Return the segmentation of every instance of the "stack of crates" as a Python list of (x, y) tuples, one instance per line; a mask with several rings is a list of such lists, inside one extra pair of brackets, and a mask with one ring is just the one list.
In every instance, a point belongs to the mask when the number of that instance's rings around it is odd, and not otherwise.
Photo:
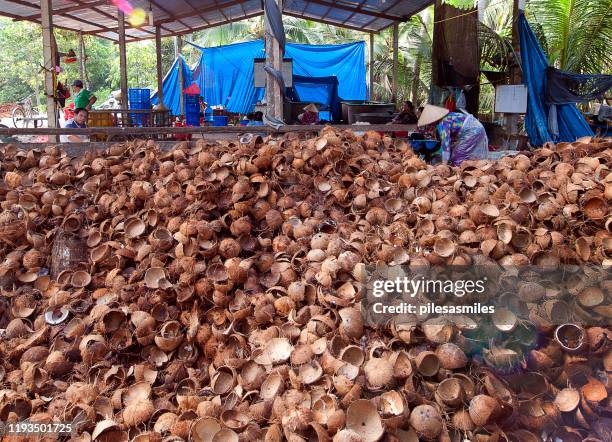
[[(113, 119), (113, 115), (111, 111), (97, 110), (91, 110), (88, 115), (88, 120), (87, 127), (91, 128), (102, 127), (111, 127), (115, 125)], [(106, 141), (107, 136), (101, 133), (102, 134), (94, 134), (90, 136), (90, 141)]]
[(199, 95), (193, 94), (185, 94), (184, 104), (185, 108), (185, 122), (187, 126), (200, 126), (200, 112)]
[[(128, 89), (129, 109), (132, 110), (151, 110), (151, 101), (150, 97), (151, 93), (151, 89)], [(133, 125), (140, 127), (146, 127), (150, 126), (150, 114), (142, 113), (133, 113), (129, 115)]]

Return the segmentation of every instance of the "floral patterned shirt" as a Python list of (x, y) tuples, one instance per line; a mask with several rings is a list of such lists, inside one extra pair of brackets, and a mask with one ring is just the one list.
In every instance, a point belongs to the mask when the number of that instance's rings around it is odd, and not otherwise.
[(459, 135), (465, 121), (467, 115), (459, 112), (451, 112), (444, 117), (438, 124), (436, 127), (436, 131), (440, 142), (444, 161), (449, 161), (451, 154), (451, 140)]

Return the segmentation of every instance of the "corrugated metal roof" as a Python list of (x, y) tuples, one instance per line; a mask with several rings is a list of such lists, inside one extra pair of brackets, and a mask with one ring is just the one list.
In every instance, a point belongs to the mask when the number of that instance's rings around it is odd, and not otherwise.
[[(324, 0), (284, 0), (283, 12), (288, 15), (335, 25), (365, 32), (378, 32), (390, 26), (397, 21), (405, 21), (411, 16), (434, 2), (434, 0), (348, 0), (341, 1)], [(131, 0), (132, 7), (140, 7), (146, 11), (152, 8), (156, 23), (160, 25), (162, 36), (181, 35), (263, 14), (263, 0)], [(54, 26), (75, 31), (80, 31), (116, 41), (118, 37), (117, 30), (117, 10), (110, 0), (53, 0)], [(40, 23), (40, 0), (0, 0), (0, 15), (19, 20), (26, 20)], [(126, 21), (126, 37), (127, 41), (154, 38), (154, 28), (146, 24), (138, 28), (132, 28)]]

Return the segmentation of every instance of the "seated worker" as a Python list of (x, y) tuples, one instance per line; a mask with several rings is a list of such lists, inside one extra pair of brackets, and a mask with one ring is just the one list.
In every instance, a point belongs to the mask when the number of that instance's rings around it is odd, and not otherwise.
[(249, 122), (246, 126), (263, 126), (263, 113), (259, 111), (253, 113), (248, 115)]
[(207, 111), (209, 108), (208, 104), (204, 101), (203, 97), (201, 95), (198, 97), (200, 112), (200, 117), (204, 117), (208, 115), (208, 113), (211, 113), (210, 111), (208, 112)]
[(412, 102), (407, 99), (403, 104), (402, 108), (398, 114), (392, 119), (392, 124), (416, 124), (418, 120), (417, 115), (416, 117), (414, 106)]
[[(66, 124), (65, 128), (87, 128), (88, 113), (87, 109), (81, 108), (76, 108), (73, 119), (69, 120)], [(86, 135), (69, 134), (71, 135), (60, 135), (60, 142), (66, 143), (71, 142), (77, 143), (82, 142), (88, 142), (90, 138)]]
[(83, 108), (89, 111), (97, 100), (97, 97), (95, 96), (89, 91), (85, 89), (81, 80), (74, 80), (72, 84), (73, 88), (74, 96), (74, 105), (75, 109)]
[(319, 109), (317, 105), (312, 102), (303, 108), (304, 112), (298, 115), (298, 119), (300, 123), (305, 125), (316, 124), (319, 122)]
[(441, 144), (443, 161), (448, 162), (453, 166), (457, 166), (462, 162), (469, 159), (477, 160), (486, 158), (488, 154), (488, 139), (483, 125), (471, 114), (460, 112), (451, 112), (445, 108), (428, 104), (425, 107), (418, 121), (418, 127), (435, 127), (435, 132)]

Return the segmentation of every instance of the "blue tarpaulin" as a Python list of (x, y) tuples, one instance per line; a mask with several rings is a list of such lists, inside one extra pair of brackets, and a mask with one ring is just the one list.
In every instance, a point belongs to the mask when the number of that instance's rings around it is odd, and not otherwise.
[(545, 103), (546, 85), (546, 69), (548, 65), (548, 60), (530, 26), (525, 17), (523, 13), (519, 17), (519, 28), (523, 81), (528, 89), (528, 104), (525, 125), (531, 144), (539, 146), (548, 141), (565, 141), (572, 142), (583, 136), (592, 136), (593, 132), (582, 115), (574, 104), (556, 105), (556, 117), (553, 112), (549, 114), (551, 107)]
[[(201, 89), (205, 101), (210, 105), (223, 105), (230, 111), (244, 114), (252, 111), (255, 104), (264, 97), (264, 88), (254, 88), (253, 77), (253, 59), (265, 57), (263, 40), (254, 41), (211, 48), (203, 48), (196, 46), (202, 53), (200, 61), (191, 73), (189, 83), (185, 80), (185, 88), (192, 81), (196, 81)], [(334, 45), (319, 45), (287, 44), (285, 57), (293, 59), (293, 73), (298, 76), (313, 77), (338, 77), (338, 96), (345, 100), (363, 100), (367, 98), (366, 83), (365, 42), (357, 42), (348, 44)], [(179, 114), (179, 91), (176, 64), (164, 80), (164, 102), (175, 114)], [(321, 96), (329, 96), (322, 88), (328, 88), (328, 83), (322, 82)], [(331, 106), (331, 101), (323, 103)]]
[(322, 103), (327, 106), (324, 110), (328, 110), (331, 114), (334, 121), (339, 121), (341, 118), (341, 104), (338, 91), (339, 83), (337, 77), (333, 76), (325, 77), (312, 77), (293, 75), (293, 81), (294, 101), (298, 101), (312, 103)]
[[(184, 87), (188, 87), (192, 82), (192, 72), (191, 70), (182, 56), (176, 59), (163, 81), (163, 91), (164, 103), (167, 108), (171, 110), (173, 115), (180, 115), (179, 76), (179, 62), (183, 71)], [(151, 101), (153, 105), (158, 104), (157, 90), (152, 96)]]

